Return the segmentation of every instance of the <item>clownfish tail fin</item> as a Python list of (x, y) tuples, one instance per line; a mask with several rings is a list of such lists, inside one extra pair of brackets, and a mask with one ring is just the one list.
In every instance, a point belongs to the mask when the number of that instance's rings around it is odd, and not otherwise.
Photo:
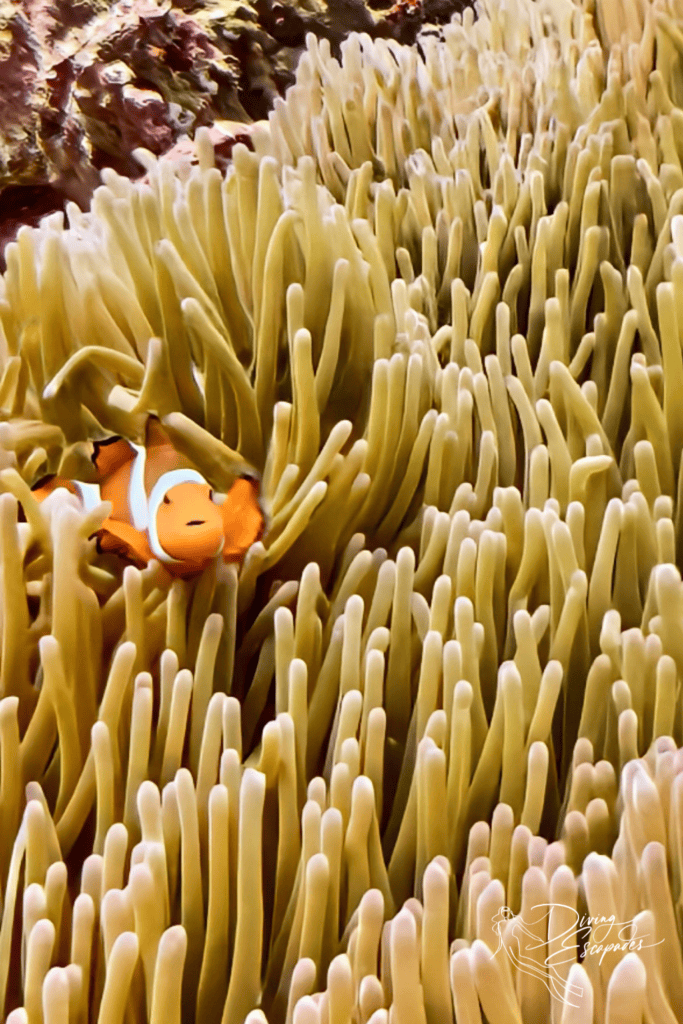
[(67, 489), (70, 493), (78, 495), (78, 491), (76, 485), (73, 481), (60, 477), (55, 474), (48, 474), (40, 478), (32, 485), (31, 490), (37, 501), (41, 502), (51, 493), (59, 487)]
[(37, 492), (46, 489), (56, 477), (57, 475), (53, 473), (49, 474), (45, 474), (37, 479), (31, 486), (31, 492)]

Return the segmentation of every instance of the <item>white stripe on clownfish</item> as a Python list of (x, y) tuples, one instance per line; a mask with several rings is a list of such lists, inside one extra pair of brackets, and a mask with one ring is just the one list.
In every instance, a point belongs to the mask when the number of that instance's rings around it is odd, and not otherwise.
[(85, 512), (91, 512), (102, 502), (100, 484), (88, 483), (74, 481), (74, 484), (81, 498)]
[(128, 504), (134, 527), (138, 530), (143, 531), (148, 527), (149, 519), (149, 506), (145, 486), (146, 449), (142, 446), (131, 443), (131, 446), (137, 453), (132, 465), (128, 491)]
[[(158, 535), (156, 520), (159, 508), (166, 494), (171, 488), (183, 483), (193, 482), (208, 486), (206, 479), (197, 471), (190, 469), (178, 469), (167, 472), (161, 476), (152, 489), (148, 501), (149, 517), (147, 532), (151, 551), (158, 560), (167, 563), (179, 563), (183, 560), (172, 558), (161, 546)], [(223, 545), (222, 539), (216, 553), (220, 552)]]

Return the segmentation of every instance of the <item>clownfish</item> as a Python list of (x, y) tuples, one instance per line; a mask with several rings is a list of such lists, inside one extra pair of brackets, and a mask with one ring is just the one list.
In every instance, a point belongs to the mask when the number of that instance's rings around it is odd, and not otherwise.
[(227, 562), (240, 562), (250, 545), (262, 537), (265, 523), (259, 500), (259, 482), (250, 476), (239, 477), (220, 502), (207, 481), (190, 462), (179, 453), (157, 419), (149, 417), (144, 447), (117, 437), (94, 443), (92, 459), (99, 482), (89, 483), (52, 476), (39, 480), (31, 489), (39, 502), (61, 486), (80, 497), (87, 512), (105, 500), (112, 503), (112, 512), (95, 534), (99, 551), (116, 553), (142, 568), (153, 558), (159, 559), (171, 575), (185, 577), (201, 572), (219, 554)]

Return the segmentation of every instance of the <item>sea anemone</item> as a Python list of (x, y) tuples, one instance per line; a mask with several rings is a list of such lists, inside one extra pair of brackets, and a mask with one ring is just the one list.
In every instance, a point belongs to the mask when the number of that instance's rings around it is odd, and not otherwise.
[[(683, 42), (678, 1), (488, 0), (410, 46), (351, 35), (339, 62), (311, 36), (292, 88), (220, 175), (206, 133), (198, 132), (199, 166), (175, 166), (141, 153), (149, 174), (143, 185), (107, 172), (87, 215), (74, 208), (19, 233), (0, 283), (1, 626), (0, 699), (0, 1001), (11, 1024), (190, 1024), (566, 1024), (672, 1022), (683, 1018), (683, 696), (682, 499), (683, 406)], [(58, 489), (38, 506), (29, 486), (48, 471), (88, 480), (90, 441), (117, 434), (139, 443), (150, 412), (214, 487), (225, 490), (245, 460), (260, 473), (269, 528), (241, 565), (213, 565), (195, 580), (169, 580), (161, 564), (124, 567), (89, 540), (106, 515)]]

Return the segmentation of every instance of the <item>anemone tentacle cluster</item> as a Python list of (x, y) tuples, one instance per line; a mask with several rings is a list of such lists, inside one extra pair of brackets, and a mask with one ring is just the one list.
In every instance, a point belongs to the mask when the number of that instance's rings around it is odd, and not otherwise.
[[(292, 88), (221, 176), (206, 133), (198, 132), (199, 166), (177, 166), (141, 153), (149, 171), (144, 185), (107, 172), (87, 215), (74, 207), (18, 234), (0, 282), (0, 886), (0, 1006), (11, 1024), (560, 1024), (671, 1024), (683, 1018), (683, 403), (683, 3), (675, 0), (483, 0), (439, 31), (424, 31), (415, 48), (351, 35), (339, 61), (311, 37)], [(91, 538), (108, 508), (86, 511), (62, 489), (37, 505), (29, 486), (47, 472), (88, 480), (90, 441), (118, 433), (139, 444), (151, 411), (214, 487), (225, 491), (245, 458), (260, 473), (269, 529), (243, 562), (171, 582), (156, 561), (142, 570), (97, 553)]]

